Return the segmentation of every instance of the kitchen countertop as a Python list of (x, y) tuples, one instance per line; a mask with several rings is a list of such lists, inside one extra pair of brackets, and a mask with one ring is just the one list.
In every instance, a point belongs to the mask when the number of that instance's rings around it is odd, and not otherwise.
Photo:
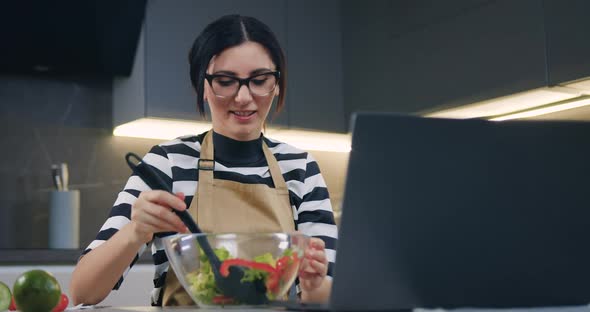
[[(231, 308), (207, 309), (195, 307), (163, 307), (140, 306), (134, 307), (107, 307), (85, 308), (80, 311), (88, 311), (111, 312), (183, 312), (203, 310), (208, 311), (241, 311), (245, 312), (262, 311), (268, 311), (274, 309), (266, 308), (261, 308), (241, 309)], [(279, 310), (274, 311), (281, 311), (281, 309), (277, 309)], [(72, 311), (73, 309), (68, 310)]]
[[(83, 250), (73, 249), (0, 249), (0, 265), (75, 265)], [(152, 263), (151, 255), (150, 252), (144, 252), (137, 263)]]
[[(493, 309), (486, 309), (464, 308), (451, 310), (439, 309), (414, 309), (413, 312), (442, 312), (446, 311), (465, 312), (545, 312), (590, 312), (590, 306), (586, 305), (584, 306), (552, 307), (530, 308), (515, 308)], [(84, 308), (83, 310), (106, 312), (185, 312), (198, 310), (213, 311), (237, 311), (237, 309), (225, 309), (221, 308), (217, 309), (206, 309), (194, 307), (163, 307), (138, 306), (134, 307), (104, 307)], [(239, 309), (239, 311), (251, 312), (256, 311), (285, 311), (285, 309), (279, 308), (253, 308), (249, 309)], [(67, 309), (71, 311), (74, 309)]]

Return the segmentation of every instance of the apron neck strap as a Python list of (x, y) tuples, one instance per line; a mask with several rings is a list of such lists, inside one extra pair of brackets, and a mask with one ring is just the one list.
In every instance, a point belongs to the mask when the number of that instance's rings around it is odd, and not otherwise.
[[(213, 207), (213, 175), (215, 163), (214, 160), (214, 149), (212, 139), (213, 130), (209, 130), (206, 134), (202, 142), (198, 166), (198, 189), (193, 200), (193, 202), (196, 196), (198, 207)], [(199, 222), (197, 213), (193, 210), (193, 217), (196, 218), (196, 222)]]

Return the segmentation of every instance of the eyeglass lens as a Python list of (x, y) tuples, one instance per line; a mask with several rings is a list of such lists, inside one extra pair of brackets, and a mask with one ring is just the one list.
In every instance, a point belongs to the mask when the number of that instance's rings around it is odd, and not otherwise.
[[(248, 86), (249, 89), (252, 94), (260, 96), (267, 95), (275, 89), (277, 81), (274, 74), (270, 73), (253, 76), (250, 80)], [(239, 90), (240, 85), (238, 79), (236, 78), (225, 76), (217, 76), (212, 79), (212, 88), (215, 94), (219, 96), (228, 97), (234, 96)]]

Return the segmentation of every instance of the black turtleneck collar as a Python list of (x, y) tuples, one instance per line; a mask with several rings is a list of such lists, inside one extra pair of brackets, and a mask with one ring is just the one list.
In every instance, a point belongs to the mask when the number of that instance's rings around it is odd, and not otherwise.
[(214, 159), (223, 163), (228, 163), (234, 165), (245, 165), (255, 163), (265, 157), (262, 149), (262, 135), (257, 138), (257, 139), (249, 141), (241, 141), (235, 140), (217, 133), (213, 131)]

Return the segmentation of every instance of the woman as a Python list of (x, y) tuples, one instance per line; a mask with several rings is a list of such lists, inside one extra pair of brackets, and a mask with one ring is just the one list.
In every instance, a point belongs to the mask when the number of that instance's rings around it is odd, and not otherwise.
[[(195, 41), (189, 54), (191, 82), (197, 93), (197, 107), (204, 117), (206, 103), (211, 111), (212, 130), (196, 136), (186, 136), (154, 146), (144, 158), (146, 162), (157, 168), (176, 194), (149, 189), (137, 176), (131, 176), (115, 203), (109, 217), (93, 242), (86, 249), (73, 274), (70, 287), (74, 303), (94, 304), (103, 300), (112, 289), (118, 289), (127, 271), (150, 241), (156, 270), (152, 295), (152, 305), (183, 305), (193, 303), (172, 274), (168, 274), (168, 262), (161, 243), (161, 238), (179, 232), (189, 232), (171, 208), (179, 210), (189, 209), (204, 232), (289, 232), (297, 230), (313, 237), (299, 273), (300, 299), (305, 302), (326, 302), (331, 290), (331, 270), (337, 233), (326, 185), (312, 156), (287, 144), (264, 137), (261, 133), (274, 99), (278, 97), (276, 112), (284, 105), (287, 71), (283, 53), (274, 35), (266, 25), (251, 17), (232, 15), (223, 17), (207, 26)], [(211, 201), (218, 203), (213, 209)]]

